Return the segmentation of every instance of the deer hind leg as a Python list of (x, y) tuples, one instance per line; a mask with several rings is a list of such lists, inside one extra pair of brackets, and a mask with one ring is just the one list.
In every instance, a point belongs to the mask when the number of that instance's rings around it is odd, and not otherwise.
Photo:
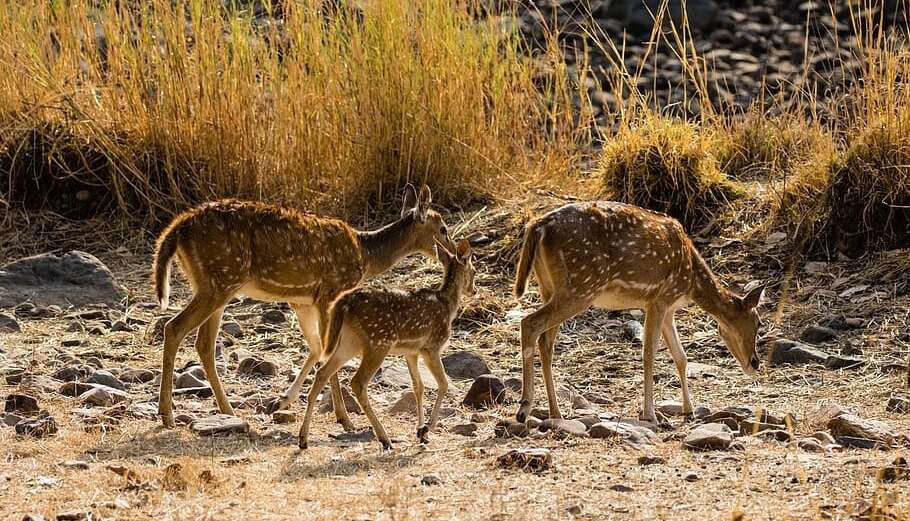
[(644, 329), (643, 354), (644, 380), (644, 401), (642, 415), (642, 419), (656, 424), (658, 423), (654, 408), (653, 397), (653, 381), (654, 363), (656, 348), (660, 338), (660, 332), (666, 312), (664, 308), (653, 306), (647, 309), (645, 318)]
[(164, 332), (164, 344), (161, 385), (159, 391), (159, 414), (165, 427), (174, 429), (175, 425), (173, 415), (173, 383), (175, 359), (181, 343), (187, 335), (208, 319), (210, 315), (226, 303), (231, 295), (200, 292), (193, 296), (188, 305), (165, 325)]
[[(533, 367), (534, 350), (538, 347), (538, 341), (544, 332), (557, 327), (564, 321), (589, 307), (590, 303), (586, 301), (563, 301), (553, 298), (537, 310), (523, 318), (521, 322), (521, 337), (523, 364), (522, 396), (519, 409), (515, 418), (520, 422), (525, 422), (533, 405), (534, 394)], [(552, 376), (551, 372), (547, 382), (548, 389), (553, 386)], [(559, 414), (557, 404), (555, 413)]]
[(367, 392), (367, 387), (370, 381), (380, 366), (385, 357), (386, 350), (365, 350), (360, 366), (354, 375), (351, 380), (351, 385), (354, 395), (370, 422), (377, 439), (382, 445), (383, 449), (392, 449), (391, 441), (388, 435), (371, 406)]
[(662, 334), (664, 339), (667, 344), (675, 364), (681, 385), (683, 412), (686, 417), (692, 416), (693, 409), (688, 388), (686, 372), (687, 362), (686, 354), (680, 342), (674, 318), (669, 312), (662, 325)]
[(550, 418), (562, 418), (558, 405), (552, 371), (552, 364), (554, 353), (555, 340), (560, 326), (556, 326), (547, 330), (540, 335), (538, 342), (538, 347), (541, 359), (541, 369), (546, 388)]
[(224, 390), (217, 371), (215, 356), (215, 344), (225, 306), (221, 306), (212, 313), (209, 317), (199, 328), (195, 343), (195, 348), (204, 368), (207, 377), (211, 385), (215, 399), (221, 413), (231, 415), (235, 414)]
[(309, 352), (306, 361), (291, 385), (282, 396), (272, 401), (268, 407), (268, 412), (273, 412), (277, 410), (288, 409), (298, 398), (306, 378), (318, 362), (322, 354), (319, 319), (319, 314), (315, 307), (306, 305), (292, 304), (291, 306), (298, 318), (299, 327), (308, 344)]
[(328, 382), (347, 361), (352, 357), (355, 352), (347, 339), (343, 338), (340, 340), (347, 343), (339, 345), (332, 357), (322, 366), (316, 372), (313, 383), (308, 392), (306, 410), (299, 434), (298, 446), (302, 449), (306, 449), (308, 444), (307, 441), (309, 428), (318, 398)]
[(428, 443), (427, 435), (435, 426), (437, 422), (442, 403), (447, 392), (449, 383), (440, 356), (440, 349), (426, 351), (423, 357), (428, 368), (433, 375), (437, 385), (437, 395), (430, 415), (429, 422), (419, 427), (417, 434), (419, 440), (423, 443)]
[[(418, 365), (418, 355), (408, 355), (406, 358), (408, 368), (412, 382), (412, 389), (415, 395), (417, 410), (417, 422), (419, 426), (424, 424), (423, 396), (424, 394), (424, 387)], [(418, 433), (418, 440), (420, 437)]]

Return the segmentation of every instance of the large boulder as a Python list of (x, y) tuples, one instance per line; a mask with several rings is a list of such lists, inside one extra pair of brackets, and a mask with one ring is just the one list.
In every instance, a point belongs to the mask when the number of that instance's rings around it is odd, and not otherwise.
[(442, 362), (446, 373), (452, 378), (460, 380), (467, 379), (473, 379), (484, 374), (489, 374), (490, 370), (483, 358), (476, 354), (468, 351), (456, 351), (442, 358)]
[(71, 251), (61, 256), (53, 253), (47, 253), (21, 259), (0, 267), (0, 308), (11, 308), (27, 301), (37, 306), (83, 307), (102, 304), (112, 307), (120, 307), (125, 296), (125, 291), (115, 280), (110, 270), (98, 259), (90, 254), (78, 251)]

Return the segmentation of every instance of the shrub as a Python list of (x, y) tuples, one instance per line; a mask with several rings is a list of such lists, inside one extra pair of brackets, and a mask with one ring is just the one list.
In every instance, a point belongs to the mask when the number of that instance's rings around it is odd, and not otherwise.
[(678, 219), (690, 230), (707, 223), (732, 200), (742, 195), (742, 191), (722, 173), (712, 152), (714, 138), (692, 124), (651, 117), (646, 119), (640, 127), (622, 127), (617, 135), (605, 145), (601, 158), (600, 169), (604, 193), (613, 199), (664, 212)]

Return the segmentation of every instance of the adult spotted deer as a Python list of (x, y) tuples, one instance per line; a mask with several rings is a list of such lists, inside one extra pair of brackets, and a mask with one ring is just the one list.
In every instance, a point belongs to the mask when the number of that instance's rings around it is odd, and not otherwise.
[[(273, 403), (273, 408), (285, 408), (297, 398), (305, 378), (321, 356), (321, 337), (331, 304), (343, 293), (354, 288), (365, 279), (383, 272), (405, 256), (419, 252), (432, 257), (436, 241), (451, 244), (445, 224), (438, 213), (430, 209), (431, 193), (425, 185), (418, 194), (410, 184), (406, 189), (400, 219), (376, 231), (356, 231), (343, 221), (261, 203), (226, 200), (201, 205), (176, 217), (159, 238), (153, 268), (157, 298), (163, 310), (169, 305), (169, 262), (176, 255), (194, 291), (191, 302), (164, 327), (164, 349), (158, 413), (166, 427), (174, 427), (172, 396), (174, 366), (177, 350), (186, 335), (198, 327), (195, 345), (221, 413), (233, 414), (233, 410), (222, 387), (215, 367), (214, 346), (225, 306), (232, 297), (239, 294), (266, 301), (288, 302), (296, 313), (310, 351), (304, 366), (286, 393)], [(344, 407), (335, 407), (336, 417), (346, 430), (354, 428)], [(337, 376), (331, 381), (334, 404), (343, 403)]]
[[(402, 354), (407, 362), (417, 403), (418, 424), (417, 438), (425, 444), (429, 432), (436, 424), (443, 398), (448, 388), (448, 382), (440, 356), (449, 339), (452, 323), (458, 313), (462, 296), (474, 294), (474, 270), (471, 260), (470, 246), (466, 240), (460, 240), (454, 254), (449, 252), (443, 244), (436, 244), (437, 254), (445, 270), (443, 282), (438, 288), (410, 291), (364, 288), (345, 294), (333, 308), (325, 338), (324, 363), (317, 372), (309, 392), (306, 411), (299, 435), (299, 448), (306, 448), (309, 428), (317, 398), (329, 379), (352, 357), (360, 355), (361, 363), (351, 381), (351, 387), (358, 402), (370, 421), (377, 438), (385, 449), (391, 448), (391, 440), (371, 407), (366, 390), (369, 382), (388, 354)], [(428, 422), (424, 424), (423, 395), (424, 388), (417, 365), (419, 357), (423, 359), (433, 375), (438, 387), (436, 399)]]
[(539, 284), (542, 306), (521, 320), (521, 338), (523, 365), (523, 390), (517, 420), (524, 422), (532, 406), (534, 394), (533, 359), (535, 347), (539, 350), (551, 417), (560, 417), (552, 375), (553, 348), (559, 326), (566, 320), (591, 307), (615, 310), (639, 308), (645, 311), (643, 348), (644, 392), (643, 419), (657, 423), (653, 402), (653, 372), (655, 352), (661, 335), (668, 346), (680, 379), (684, 413), (689, 416), (693, 411), (686, 379), (686, 355), (679, 339), (673, 315), (675, 310), (694, 302), (716, 319), (721, 337), (747, 375), (758, 369), (759, 360), (755, 352), (756, 337), (760, 322), (756, 309), (763, 293), (763, 287), (753, 289), (744, 297), (733, 294), (720, 283), (677, 221), (667, 216), (630, 205), (613, 202), (591, 202), (562, 206), (527, 225), (515, 282), (515, 295), (522, 297), (532, 268)]

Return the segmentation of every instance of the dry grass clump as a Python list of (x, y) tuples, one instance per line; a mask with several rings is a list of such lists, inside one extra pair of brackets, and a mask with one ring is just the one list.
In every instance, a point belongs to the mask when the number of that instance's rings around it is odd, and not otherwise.
[(835, 149), (834, 139), (819, 124), (807, 121), (803, 118), (784, 114), (772, 115), (753, 109), (744, 117), (725, 125), (725, 130), (716, 152), (722, 170), (732, 178), (746, 180), (775, 180), (790, 176), (805, 165), (831, 155)]
[(471, 3), (453, 3), (446, 0), (366, 2), (360, 9), (328, 8), (318, 1), (282, 3), (281, 13), (224, 8), (221, 1), (64, 3), (29, 0), (0, 11), (0, 136), (0, 163), (14, 177), (0, 187), (0, 200), (23, 200), (8, 187), (28, 187), (45, 195), (54, 192), (53, 179), (85, 184), (114, 195), (106, 201), (137, 217), (167, 214), (202, 199), (234, 195), (352, 213), (370, 202), (391, 200), (405, 181), (430, 183), (437, 200), (464, 203), (468, 199), (519, 187), (518, 172), (528, 180), (570, 149), (559, 135), (539, 131), (545, 122), (564, 110), (559, 106), (546, 107), (516, 35), (493, 29), (494, 20), (476, 20)]
[(732, 201), (742, 195), (742, 190), (719, 169), (717, 160), (712, 152), (715, 138), (705, 129), (690, 123), (650, 117), (639, 126), (622, 127), (615, 137), (605, 145), (600, 164), (602, 184), (607, 196), (613, 199), (664, 212), (680, 220), (689, 230), (707, 223)]

